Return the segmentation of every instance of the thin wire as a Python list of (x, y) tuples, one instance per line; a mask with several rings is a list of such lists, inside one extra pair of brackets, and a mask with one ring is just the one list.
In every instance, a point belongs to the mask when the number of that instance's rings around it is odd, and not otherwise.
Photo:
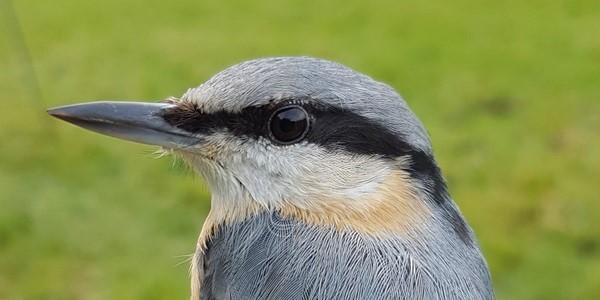
[(53, 131), (54, 127), (52, 122), (49, 122), (49, 118), (45, 118), (46, 114), (45, 113), (46, 107), (43, 96), (38, 77), (35, 70), (30, 49), (27, 45), (23, 30), (14, 6), (11, 0), (0, 0), (5, 8), (3, 10), (6, 16), (6, 21), (8, 30), (13, 39), (14, 43), (13, 44), (17, 51), (22, 66), (23, 74), (23, 81), (28, 92), (30, 101), (36, 105), (44, 115), (43, 120), (46, 130)]

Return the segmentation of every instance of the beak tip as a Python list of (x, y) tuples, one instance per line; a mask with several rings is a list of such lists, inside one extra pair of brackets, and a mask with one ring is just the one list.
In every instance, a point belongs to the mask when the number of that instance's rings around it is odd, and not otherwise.
[(59, 113), (58, 112), (57, 108), (50, 108), (46, 109), (46, 112), (51, 116), (55, 116)]
[(65, 111), (65, 110), (60, 107), (57, 107), (53, 108), (48, 108), (46, 111), (50, 116), (63, 120), (68, 117), (68, 115)]

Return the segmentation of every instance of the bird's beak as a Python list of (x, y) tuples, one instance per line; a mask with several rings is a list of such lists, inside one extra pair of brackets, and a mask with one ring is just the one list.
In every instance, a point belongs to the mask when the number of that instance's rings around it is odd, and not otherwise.
[(162, 103), (104, 101), (76, 104), (48, 109), (48, 113), (52, 116), (89, 130), (110, 136), (150, 145), (156, 145), (171, 149), (180, 149), (200, 143), (200, 139), (167, 123), (162, 116), (167, 109), (174, 108), (174, 104)]

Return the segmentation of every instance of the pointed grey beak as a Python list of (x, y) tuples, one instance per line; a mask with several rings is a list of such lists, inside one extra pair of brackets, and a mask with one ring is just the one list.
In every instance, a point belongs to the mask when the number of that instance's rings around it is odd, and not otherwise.
[(64, 106), (48, 109), (48, 113), (52, 116), (89, 130), (114, 137), (145, 144), (162, 146), (166, 148), (175, 149), (188, 147), (199, 143), (200, 139), (167, 123), (162, 116), (165, 110), (173, 107), (176, 105), (163, 103), (123, 102), (111, 101), (93, 102)]

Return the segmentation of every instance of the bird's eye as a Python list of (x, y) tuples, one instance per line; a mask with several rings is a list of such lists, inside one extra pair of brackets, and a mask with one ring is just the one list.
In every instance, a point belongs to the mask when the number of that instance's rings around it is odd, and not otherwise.
[(283, 144), (291, 144), (300, 141), (307, 133), (309, 126), (309, 121), (308, 114), (302, 107), (295, 105), (287, 106), (277, 109), (272, 115), (269, 120), (269, 128), (271, 137), (277, 142)]

